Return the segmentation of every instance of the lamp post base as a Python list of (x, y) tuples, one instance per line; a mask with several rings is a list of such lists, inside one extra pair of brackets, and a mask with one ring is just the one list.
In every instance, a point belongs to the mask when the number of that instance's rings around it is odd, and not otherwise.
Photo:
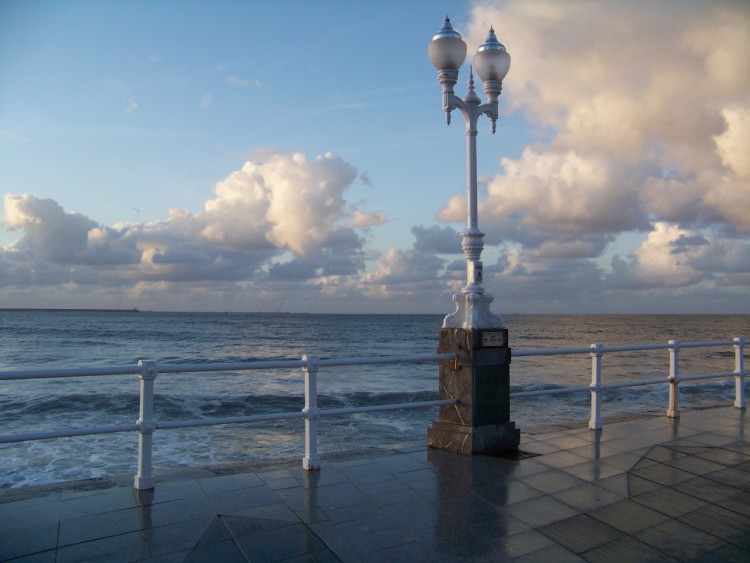
[(444, 449), (468, 455), (497, 455), (518, 449), (520, 438), (520, 429), (517, 429), (513, 421), (497, 424), (478, 426), (469, 426), (436, 420), (428, 431), (428, 447), (438, 449)]
[(470, 455), (497, 455), (518, 449), (520, 441), (520, 431), (510, 419), (510, 373), (511, 351), (508, 345), (507, 329), (468, 330), (458, 329), (440, 329), (438, 352), (443, 353), (454, 353), (457, 360), (441, 363), (439, 370), (440, 385), (439, 392), (440, 399), (455, 399), (457, 404), (440, 406), (439, 417), (428, 431), (428, 447), (444, 449)]
[(490, 305), (494, 298), (487, 293), (471, 292), (459, 293), (453, 295), (453, 300), (456, 305), (456, 310), (444, 318), (442, 328), (485, 329), (500, 329), (505, 327), (502, 317), (490, 311)]

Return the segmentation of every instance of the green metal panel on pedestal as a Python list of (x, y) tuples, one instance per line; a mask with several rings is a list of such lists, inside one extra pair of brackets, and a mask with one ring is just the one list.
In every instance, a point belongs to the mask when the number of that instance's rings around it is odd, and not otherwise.
[(510, 398), (509, 394), (510, 382), (510, 370), (508, 364), (499, 366), (490, 366), (474, 367), (473, 372), (473, 425), (478, 426), (490, 424), (500, 424), (510, 421)]

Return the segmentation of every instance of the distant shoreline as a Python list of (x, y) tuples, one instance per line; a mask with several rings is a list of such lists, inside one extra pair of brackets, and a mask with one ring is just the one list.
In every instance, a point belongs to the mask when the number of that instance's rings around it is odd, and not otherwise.
[[(64, 308), (0, 307), (0, 312), (34, 312), (67, 313), (75, 312), (88, 313), (139, 313), (162, 314), (197, 314), (250, 315), (307, 315), (314, 314), (309, 312), (271, 311), (177, 311), (125, 309), (89, 308)], [(750, 316), (750, 311), (741, 313), (506, 313), (501, 316), (505, 318), (542, 316), (547, 317), (628, 317), (649, 316), (653, 317), (666, 316), (698, 317), (713, 316)], [(413, 315), (444, 316), (446, 313), (313, 313), (322, 316), (330, 315), (381, 316), (409, 316)]]
[(135, 308), (133, 309), (109, 309), (87, 308), (27, 308), (21, 307), (23, 308), (0, 308), (0, 311), (31, 312), (92, 312), (115, 313), (140, 313), (141, 311)]

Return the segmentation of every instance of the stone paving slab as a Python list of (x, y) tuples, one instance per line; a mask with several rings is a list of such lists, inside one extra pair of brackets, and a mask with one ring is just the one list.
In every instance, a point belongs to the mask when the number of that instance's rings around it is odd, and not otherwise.
[(723, 407), (703, 410), (683, 410), (679, 419), (655, 416), (606, 424), (602, 431), (575, 428), (522, 431), (521, 451), (530, 454), (513, 459), (474, 457), (418, 446), (325, 459), (321, 471), (305, 472), (299, 462), (157, 474), (155, 491), (133, 491), (127, 478), (0, 491), (0, 561), (160, 561), (262, 561), (535, 561), (750, 561), (750, 445), (745, 438), (746, 410)]

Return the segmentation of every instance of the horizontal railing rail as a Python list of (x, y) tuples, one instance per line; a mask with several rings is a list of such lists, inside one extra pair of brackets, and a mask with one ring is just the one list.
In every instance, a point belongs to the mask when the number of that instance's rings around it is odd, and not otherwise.
[[(412, 355), (321, 359), (315, 356), (305, 356), (300, 360), (263, 360), (247, 362), (215, 362), (192, 364), (159, 363), (142, 359), (135, 365), (49, 369), (0, 371), (0, 381), (21, 381), (39, 379), (131, 375), (136, 374), (140, 382), (139, 418), (135, 423), (15, 434), (0, 436), (0, 443), (13, 443), (58, 438), (137, 431), (139, 443), (138, 456), (138, 468), (134, 481), (135, 489), (149, 489), (154, 487), (152, 469), (153, 433), (158, 429), (172, 429), (294, 419), (305, 419), (305, 454), (302, 465), (307, 469), (317, 469), (320, 465), (317, 434), (318, 420), (323, 417), (382, 411), (425, 408), (456, 404), (456, 400), (449, 399), (329, 409), (319, 409), (317, 403), (317, 373), (320, 367), (333, 367), (417, 363), (456, 360), (455, 354), (416, 354)], [(299, 411), (246, 416), (186, 420), (156, 421), (154, 417), (154, 384), (158, 374), (281, 369), (301, 369), (305, 375), (305, 408)]]
[[(263, 360), (247, 362), (163, 363), (143, 359), (136, 365), (0, 371), (0, 381), (20, 381), (38, 379), (129, 375), (135, 374), (140, 382), (139, 418), (135, 423), (84, 428), (74, 428), (0, 436), (0, 444), (67, 437), (138, 431), (138, 469), (133, 482), (136, 489), (149, 489), (155, 487), (152, 472), (152, 436), (157, 429), (171, 429), (294, 419), (305, 419), (305, 453), (302, 464), (305, 469), (316, 469), (320, 467), (318, 452), (318, 422), (319, 418), (369, 412), (424, 408), (457, 404), (456, 400), (450, 399), (327, 409), (318, 409), (317, 375), (321, 367), (332, 367), (452, 361), (461, 360), (454, 354), (414, 354), (416, 355), (348, 358), (320, 358), (306, 355), (299, 360)], [(157, 374), (263, 370), (269, 369), (302, 369), (304, 373), (304, 408), (299, 411), (247, 416), (185, 420), (157, 421), (154, 417), (154, 386)], [(735, 408), (745, 408), (744, 375), (744, 349), (748, 341), (741, 337), (731, 340), (696, 342), (610, 346), (596, 343), (587, 348), (547, 349), (522, 349), (512, 351), (513, 358), (589, 354), (593, 360), (590, 385), (510, 393), (512, 398), (518, 398), (586, 392), (591, 393), (591, 417), (588, 424), (591, 429), (602, 429), (601, 406), (601, 393), (608, 390), (666, 383), (663, 378), (639, 379), (605, 384), (601, 381), (604, 354), (660, 350), (669, 350), (669, 372), (666, 382), (669, 386), (668, 417), (678, 417), (678, 383), (735, 377)], [(680, 375), (678, 358), (680, 349), (731, 346), (734, 350), (734, 370), (705, 374)]]
[[(595, 430), (602, 428), (601, 409), (601, 391), (633, 387), (663, 384), (665, 380), (656, 378), (633, 380), (606, 384), (602, 383), (602, 361), (605, 353), (616, 353), (661, 350), (669, 350), (669, 373), (667, 380), (669, 387), (669, 405), (667, 411), (668, 417), (678, 417), (678, 386), (680, 382), (701, 381), (731, 377), (735, 377), (735, 399), (734, 406), (738, 408), (747, 408), (744, 389), (744, 349), (748, 340), (738, 337), (731, 340), (700, 342), (680, 342), (672, 340), (665, 344), (653, 344), (606, 346), (600, 343), (593, 344), (588, 348), (548, 349), (530, 349), (513, 351), (513, 357), (545, 356), (590, 354), (592, 359), (592, 378), (589, 386), (581, 386), (510, 393), (512, 398), (532, 397), (536, 396), (587, 392), (591, 392), (591, 415), (588, 427)], [(734, 350), (735, 369), (731, 371), (704, 374), (680, 375), (678, 358), (680, 349), (715, 347), (732, 346)]]
[[(119, 375), (131, 375), (141, 373), (138, 364), (128, 364), (130, 365), (52, 369), (18, 370), (9, 370), (0, 372), (0, 381), (31, 379), (79, 377)], [(183, 363), (178, 364), (172, 363), (159, 364), (159, 373), (180, 373), (253, 370), (266, 369), (292, 369), (305, 367), (306, 363), (304, 360), (262, 360), (246, 362), (210, 362), (193, 364)], [(416, 354), (401, 356), (388, 356), (318, 359), (318, 365), (322, 367), (333, 367), (357, 365), (371, 365), (405, 363), (431, 362), (454, 359), (454, 354)]]

